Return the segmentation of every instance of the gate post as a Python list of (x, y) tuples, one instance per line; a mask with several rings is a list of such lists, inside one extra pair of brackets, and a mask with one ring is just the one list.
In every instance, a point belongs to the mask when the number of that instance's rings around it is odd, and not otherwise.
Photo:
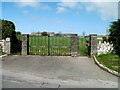
[(90, 51), (89, 52), (90, 56), (98, 54), (97, 53), (97, 34), (91, 34), (90, 37)]
[[(2, 40), (2, 29), (0, 27), (0, 40)], [(1, 22), (0, 21), (0, 23), (1, 23)]]
[(22, 55), (28, 55), (29, 51), (29, 34), (22, 34)]
[(11, 54), (11, 43), (10, 38), (6, 38), (5, 43), (5, 53), (10, 54)]
[(71, 56), (77, 56), (78, 55), (77, 50), (78, 52), (78, 38), (77, 34), (73, 35), (72, 34), (71, 41)]

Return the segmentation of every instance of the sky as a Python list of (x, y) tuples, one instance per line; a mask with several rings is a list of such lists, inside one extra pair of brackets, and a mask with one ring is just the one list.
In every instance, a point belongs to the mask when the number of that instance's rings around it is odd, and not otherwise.
[[(26, 0), (26, 2), (23, 1), (25, 0), (18, 0), (20, 1), (12, 2), (14, 1), (8, 2), (2, 2), (2, 11), (1, 18), (7, 20), (13, 21), (16, 27), (16, 31), (19, 31), (25, 34), (33, 32), (41, 32), (45, 31), (47, 32), (66, 33), (76, 33), (81, 34), (84, 32), (87, 34), (92, 34), (105, 35), (108, 28), (112, 21), (115, 21), (118, 17), (118, 2), (76, 2), (70, 1), (72, 2), (67, 2), (63, 0), (59, 2), (37, 2), (34, 0)], [(1, 7), (1, 3), (0, 5)]]

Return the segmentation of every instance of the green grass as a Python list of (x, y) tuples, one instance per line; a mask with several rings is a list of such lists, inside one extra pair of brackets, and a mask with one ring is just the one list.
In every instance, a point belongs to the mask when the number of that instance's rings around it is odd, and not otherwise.
[(99, 43), (100, 40), (102, 44), (103, 43), (103, 39), (97, 39), (97, 43)]
[(78, 46), (79, 50), (78, 48), (78, 53), (80, 53), (82, 55), (88, 55), (88, 47), (86, 45), (86, 41), (90, 39), (88, 38), (80, 38), (79, 37), (78, 42), (79, 48)]
[(1, 52), (0, 51), (0, 56), (3, 55), (5, 55), (7, 53)]
[(112, 70), (114, 70), (118, 72), (119, 71), (120, 71), (118, 67), (119, 66), (119, 62), (120, 58), (118, 55), (112, 54), (103, 54), (101, 55), (100, 55), (96, 57), (99, 62)]
[[(29, 54), (36, 55), (47, 55), (51, 54), (49, 55), (67, 56), (71, 55), (71, 38), (69, 37), (62, 37), (56, 36), (58, 37), (52, 37), (52, 36), (48, 38), (48, 36), (32, 36), (32, 34), (29, 38), (29, 46), (30, 44), (29, 49)], [(88, 50), (86, 44), (86, 40), (88, 40), (88, 38), (79, 38), (78, 41), (79, 46), (78, 53), (80, 53), (82, 55), (86, 55), (88, 54)]]

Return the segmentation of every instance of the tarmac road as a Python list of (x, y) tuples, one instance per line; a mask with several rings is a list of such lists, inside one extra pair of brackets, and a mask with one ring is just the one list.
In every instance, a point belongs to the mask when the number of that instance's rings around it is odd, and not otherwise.
[(2, 87), (5, 88), (59, 88), (57, 87), (64, 88), (118, 88), (118, 77), (111, 74), (99, 68), (94, 62), (92, 58), (85, 57), (81, 56), (82, 57), (61, 56), (19, 56), (8, 56), (4, 58), (3, 57), (2, 66)]

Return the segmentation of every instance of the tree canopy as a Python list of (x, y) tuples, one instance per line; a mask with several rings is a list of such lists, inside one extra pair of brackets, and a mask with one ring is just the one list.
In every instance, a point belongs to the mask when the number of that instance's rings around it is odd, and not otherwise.
[(48, 33), (44, 31), (43, 33), (42, 31), (42, 36), (48, 36)]
[(11, 21), (5, 20), (1, 20), (0, 18), (0, 22), (2, 22), (2, 25), (0, 27), (2, 30), (2, 39), (10, 38), (11, 42), (11, 52), (16, 52), (18, 49), (17, 45), (19, 44), (19, 40), (17, 38), (15, 28), (15, 24)]
[(0, 22), (2, 22), (2, 39), (6, 39), (8, 37), (12, 39), (16, 37), (15, 26), (13, 22), (5, 20), (1, 20), (0, 18)]
[(116, 54), (118, 54), (120, 57), (120, 29), (119, 31), (120, 25), (120, 19), (119, 19), (115, 21), (114, 21), (111, 23), (109, 31), (110, 35), (109, 41), (113, 41), (111, 42), (113, 43)]

